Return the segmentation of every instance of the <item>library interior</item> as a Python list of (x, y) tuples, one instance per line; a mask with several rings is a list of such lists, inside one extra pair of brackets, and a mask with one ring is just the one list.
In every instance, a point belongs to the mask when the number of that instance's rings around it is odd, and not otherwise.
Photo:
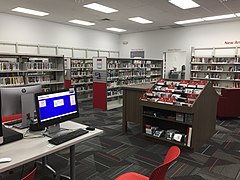
[(239, 44), (240, 12), (240, 0), (134, 0), (130, 1), (90, 0), (14, 0), (8, 1), (0, 0), (0, 139), (0, 180), (163, 180), (240, 180), (240, 48)]

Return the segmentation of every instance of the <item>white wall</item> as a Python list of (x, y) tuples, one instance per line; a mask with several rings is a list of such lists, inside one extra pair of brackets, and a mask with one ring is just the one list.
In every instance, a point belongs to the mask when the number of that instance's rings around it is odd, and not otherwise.
[(25, 43), (49, 45), (53, 45), (82, 48), (96, 49), (112, 51), (119, 51), (119, 35), (93, 30), (88, 29), (75, 26), (66, 25), (37, 19), (0, 13), (0, 42), (10, 42), (14, 43), (16, 42), (21, 43)]
[(240, 35), (239, 31), (240, 27), (240, 21), (234, 21), (232, 22), (228, 22), (213, 24), (209, 24), (194, 26), (179, 28), (162, 30), (152, 31), (137, 33), (122, 35), (120, 37), (120, 57), (129, 57), (131, 49), (141, 49), (145, 51), (145, 58), (162, 58), (164, 52), (175, 50), (187, 51), (187, 53), (186, 76), (188, 79), (189, 75), (189, 65), (190, 59), (191, 47), (215, 47), (234, 46), (238, 45), (225, 45), (225, 41), (240, 41)]

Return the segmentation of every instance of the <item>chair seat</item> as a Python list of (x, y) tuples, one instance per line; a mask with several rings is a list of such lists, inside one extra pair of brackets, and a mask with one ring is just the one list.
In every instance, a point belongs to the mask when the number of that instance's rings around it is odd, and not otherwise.
[(143, 175), (133, 172), (130, 172), (123, 174), (115, 179), (116, 180), (149, 180), (149, 178)]

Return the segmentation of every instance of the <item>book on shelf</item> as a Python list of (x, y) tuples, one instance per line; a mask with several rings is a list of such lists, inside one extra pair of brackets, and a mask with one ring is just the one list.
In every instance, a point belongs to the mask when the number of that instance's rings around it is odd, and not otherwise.
[(0, 62), (0, 70), (4, 70), (3, 71), (5, 70), (6, 71), (19, 70), (19, 62)]
[(183, 122), (184, 122), (184, 113), (176, 113), (176, 121)]
[(184, 122), (190, 124), (192, 124), (193, 119), (193, 115), (191, 114), (183, 114), (185, 115), (184, 118)]
[(19, 85), (24, 84), (23, 77), (21, 76), (15, 76), (13, 77), (1, 77), (0, 80), (0, 84), (3, 85)]
[(190, 127), (188, 128), (187, 137), (187, 146), (190, 147), (191, 147), (192, 131), (192, 127)]

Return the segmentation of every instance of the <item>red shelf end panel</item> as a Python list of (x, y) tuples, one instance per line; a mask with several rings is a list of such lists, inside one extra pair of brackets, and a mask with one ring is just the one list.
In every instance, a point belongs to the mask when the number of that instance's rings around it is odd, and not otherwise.
[(96, 108), (104, 110), (107, 110), (107, 88), (106, 83), (98, 82), (93, 82), (93, 107)]

